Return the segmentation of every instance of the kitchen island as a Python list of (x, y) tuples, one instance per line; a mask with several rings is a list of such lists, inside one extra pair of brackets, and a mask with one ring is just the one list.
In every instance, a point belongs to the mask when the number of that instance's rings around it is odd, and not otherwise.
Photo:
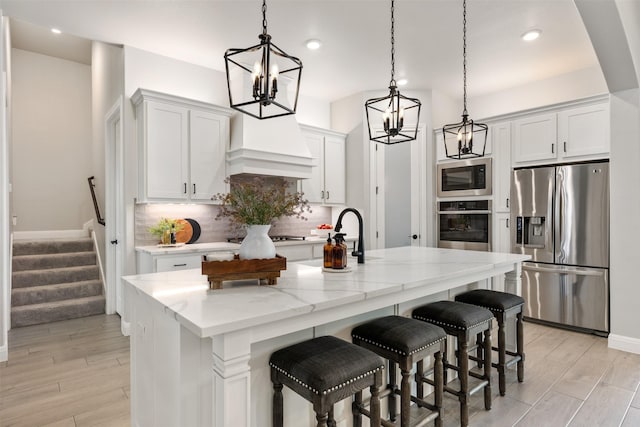
[[(521, 262), (530, 257), (522, 255), (415, 247), (367, 251), (365, 264), (357, 264), (351, 258), (348, 272), (323, 272), (320, 260), (289, 263), (275, 286), (258, 286), (256, 281), (225, 282), (223, 290), (209, 290), (206, 276), (202, 276), (199, 269), (124, 277), (126, 293), (132, 308), (131, 375), (132, 426), (175, 426), (266, 427), (271, 425), (271, 389), (268, 365), (268, 357), (275, 349), (316, 336), (331, 334), (347, 339), (353, 326), (369, 319), (388, 314), (408, 315), (413, 307), (432, 301), (449, 298), (478, 282), (504, 273), (506, 291), (520, 293)], [(315, 426), (310, 405), (293, 393), (285, 393), (285, 426)], [(351, 426), (350, 405), (336, 405), (336, 418)]]

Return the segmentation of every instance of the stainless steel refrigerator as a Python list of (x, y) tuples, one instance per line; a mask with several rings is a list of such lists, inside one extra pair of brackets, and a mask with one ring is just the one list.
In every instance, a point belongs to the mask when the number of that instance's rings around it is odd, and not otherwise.
[(511, 242), (513, 252), (532, 255), (531, 262), (523, 262), (522, 291), (526, 301), (524, 315), (529, 318), (606, 335), (609, 330), (609, 162), (595, 162), (567, 165), (515, 169), (512, 174), (511, 191), (512, 208), (511, 217), (512, 229)]

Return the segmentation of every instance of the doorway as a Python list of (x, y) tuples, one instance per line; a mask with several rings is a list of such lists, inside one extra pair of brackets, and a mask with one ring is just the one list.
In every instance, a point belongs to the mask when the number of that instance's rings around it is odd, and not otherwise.
[(416, 140), (392, 145), (374, 144), (372, 148), (375, 168), (374, 205), (376, 232), (376, 248), (390, 248), (404, 246), (426, 246), (428, 241), (427, 217), (426, 213), (427, 187), (427, 181), (426, 177), (427, 169), (426, 129), (424, 125), (419, 127)]
[(124, 180), (123, 173), (124, 162), (123, 151), (123, 102), (121, 96), (107, 114), (105, 120), (105, 155), (106, 159), (105, 172), (105, 181), (106, 219), (105, 230), (106, 264), (107, 268), (106, 275), (106, 314), (112, 314), (116, 312), (122, 316), (124, 312), (123, 291), (121, 280), (124, 255), (124, 227), (123, 184)]

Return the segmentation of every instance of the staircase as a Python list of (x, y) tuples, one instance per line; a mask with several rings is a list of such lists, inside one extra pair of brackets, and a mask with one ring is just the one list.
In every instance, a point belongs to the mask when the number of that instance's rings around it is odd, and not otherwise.
[(100, 279), (96, 253), (91, 238), (68, 240), (14, 241), (13, 249), (12, 270), (11, 325), (17, 327), (46, 323), (105, 313), (105, 301), (102, 282)]

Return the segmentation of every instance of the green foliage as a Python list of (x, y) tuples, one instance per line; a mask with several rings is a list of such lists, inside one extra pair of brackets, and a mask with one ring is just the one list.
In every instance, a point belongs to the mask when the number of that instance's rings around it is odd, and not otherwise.
[(172, 226), (175, 226), (175, 232), (181, 231), (184, 227), (183, 223), (179, 223), (176, 219), (161, 218), (159, 222), (154, 226), (150, 227), (148, 230), (151, 234), (155, 235), (161, 238), (166, 230), (171, 230)]
[[(306, 220), (303, 214), (311, 211), (307, 200), (303, 199), (303, 193), (287, 191), (289, 184), (283, 179), (267, 180), (261, 177), (256, 177), (240, 182), (231, 184), (231, 191), (227, 193), (218, 193), (211, 198), (221, 203), (216, 220), (228, 218), (234, 226), (243, 225), (262, 225), (271, 224), (278, 218), (285, 216), (294, 216), (300, 219)], [(228, 177), (226, 183), (230, 182)]]

